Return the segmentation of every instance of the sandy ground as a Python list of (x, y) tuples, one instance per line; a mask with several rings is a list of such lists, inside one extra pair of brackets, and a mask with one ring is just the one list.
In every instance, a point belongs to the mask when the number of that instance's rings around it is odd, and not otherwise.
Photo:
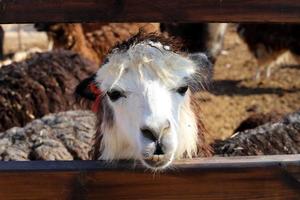
[[(214, 70), (214, 81), (211, 85), (209, 92), (200, 93), (199, 98), (202, 102), (202, 115), (207, 128), (211, 134), (212, 138), (223, 139), (231, 135), (236, 127), (253, 112), (270, 112), (277, 111), (284, 114), (290, 112), (300, 109), (300, 66), (281, 67), (277, 67), (269, 79), (262, 77), (260, 81), (254, 80), (257, 68), (257, 64), (255, 60), (249, 52), (246, 46), (239, 38), (235, 32), (234, 27), (231, 25), (225, 36), (224, 53), (218, 57)], [(32, 47), (38, 47), (42, 49), (47, 49), (47, 36), (43, 33), (38, 33), (33, 31), (32, 25), (22, 25), (22, 49), (28, 49)], [(5, 52), (15, 52), (18, 48), (18, 41), (16, 31), (16, 26), (7, 24), (5, 28), (7, 32), (5, 43)]]
[[(233, 26), (230, 27), (225, 36), (224, 53), (218, 57), (214, 70), (214, 81), (211, 86), (209, 92), (200, 95), (200, 99), (203, 101), (202, 105), (203, 118), (207, 128), (210, 132), (213, 138), (223, 139), (231, 135), (236, 127), (253, 112), (262, 112), (264, 113), (277, 111), (284, 114), (290, 112), (300, 109), (300, 66), (293, 65), (288, 67), (276, 67), (273, 72), (270, 78), (263, 76), (259, 81), (254, 79), (257, 69), (257, 65), (256, 61), (249, 52), (246, 46), (238, 37)], [(262, 66), (261, 69), (267, 69)]]

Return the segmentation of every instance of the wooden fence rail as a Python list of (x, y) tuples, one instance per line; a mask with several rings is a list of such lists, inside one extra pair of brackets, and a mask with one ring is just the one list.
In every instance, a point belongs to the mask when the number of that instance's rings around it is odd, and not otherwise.
[(128, 22), (132, 21), (147, 22), (159, 21), (160, 22), (194, 22), (205, 21), (230, 22), (300, 22), (300, 0), (204, 0), (134, 0), (0, 0), (0, 23), (50, 22), (90, 22), (94, 21), (111, 22)]
[(257, 199), (264, 200), (298, 200), (300, 196), (300, 155), (287, 155), (285, 156), (235, 157), (225, 158), (209, 158), (178, 162), (173, 169), (160, 173), (154, 173), (146, 170), (138, 164), (134, 169), (132, 163), (122, 162), (115, 165), (108, 165), (100, 161), (62, 161), (4, 162), (0, 163), (0, 199), (73, 199), (176, 199), (194, 199), (217, 200)]

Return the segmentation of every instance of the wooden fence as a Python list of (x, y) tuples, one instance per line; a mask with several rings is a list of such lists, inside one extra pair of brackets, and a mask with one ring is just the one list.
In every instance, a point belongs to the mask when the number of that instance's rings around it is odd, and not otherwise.
[(151, 22), (155, 21), (174, 22), (182, 21), (189, 22), (207, 21), (230, 22), (238, 22), (242, 21), (259, 22), (265, 21), (270, 22), (300, 22), (300, 0), (0, 0), (0, 23), (48, 22), (52, 21), (56, 22), (61, 21), (67, 22), (92, 21), (119, 22), (140, 21)]
[(0, 200), (15, 199), (88, 199), (175, 199), (225, 200), (249, 199), (270, 200), (298, 200), (300, 197), (300, 155), (289, 155), (287, 156), (264, 156), (199, 159), (187, 161), (182, 161), (176, 164), (174, 168), (160, 173), (154, 173), (146, 170), (138, 165), (133, 169), (133, 163), (122, 162), (114, 165), (108, 165), (100, 161), (49, 161), (17, 162), (5, 162), (0, 164)]
[[(134, 169), (132, 163), (122, 162), (116, 165), (108, 165), (100, 161), (62, 161), (0, 162), (0, 200), (17, 199), (142, 199), (194, 199), (217, 200), (255, 199), (266, 200), (300, 200), (300, 155), (281, 156), (242, 157), (226, 158), (212, 158), (183, 161), (176, 164), (174, 169), (161, 173), (155, 173), (148, 171), (137, 165)], [(92, 22), (96, 21), (109, 22), (128, 22), (132, 21), (145, 22), (155, 21), (166, 22), (197, 22), (201, 21), (230, 22), (300, 22), (300, 0), (172, 0), (36, 0), (0, 0), (0, 23), (65, 22)]]

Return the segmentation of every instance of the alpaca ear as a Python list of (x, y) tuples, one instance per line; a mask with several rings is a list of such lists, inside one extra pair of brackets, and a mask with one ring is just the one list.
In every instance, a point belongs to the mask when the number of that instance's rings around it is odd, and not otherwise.
[(95, 81), (95, 74), (93, 74), (93, 75), (81, 81), (77, 86), (75, 90), (75, 95), (77, 99), (79, 99), (83, 98), (91, 101), (95, 101), (97, 97), (97, 89), (96, 85), (94, 81)]
[(206, 54), (202, 53), (191, 53), (193, 54), (189, 54), (189, 58), (198, 66), (199, 73), (200, 73), (204, 80), (201, 81), (204, 81), (206, 83), (208, 83), (212, 81), (213, 70), (213, 66)]
[(191, 53), (193, 54), (189, 54), (189, 58), (194, 61), (194, 62), (199, 68), (210, 69), (211, 71), (212, 65), (212, 64), (209, 59), (207, 55), (203, 53)]

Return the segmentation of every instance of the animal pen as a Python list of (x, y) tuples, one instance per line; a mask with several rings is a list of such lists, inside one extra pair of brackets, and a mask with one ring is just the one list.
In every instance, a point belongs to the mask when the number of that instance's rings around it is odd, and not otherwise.
[[(125, 162), (109, 165), (99, 161), (37, 161), (31, 162), (13, 161), (0, 163), (0, 199), (131, 199), (135, 198), (142, 199), (195, 199), (218, 200), (233, 199), (292, 200), (300, 199), (300, 155), (281, 155), (277, 156), (233, 157), (225, 158), (217, 157), (178, 161), (174, 169), (154, 174), (138, 165), (133, 168), (131, 163)], [(141, 1), (133, 0), (48, 0), (1, 0), (0, 5), (0, 23), (64, 22), (93, 22), (97, 21), (108, 22), (150, 22), (154, 21), (165, 22), (279, 22), (300, 23), (300, 1), (286, 0), (197, 0), (183, 1), (175, 0), (171, 1), (163, 0)]]

